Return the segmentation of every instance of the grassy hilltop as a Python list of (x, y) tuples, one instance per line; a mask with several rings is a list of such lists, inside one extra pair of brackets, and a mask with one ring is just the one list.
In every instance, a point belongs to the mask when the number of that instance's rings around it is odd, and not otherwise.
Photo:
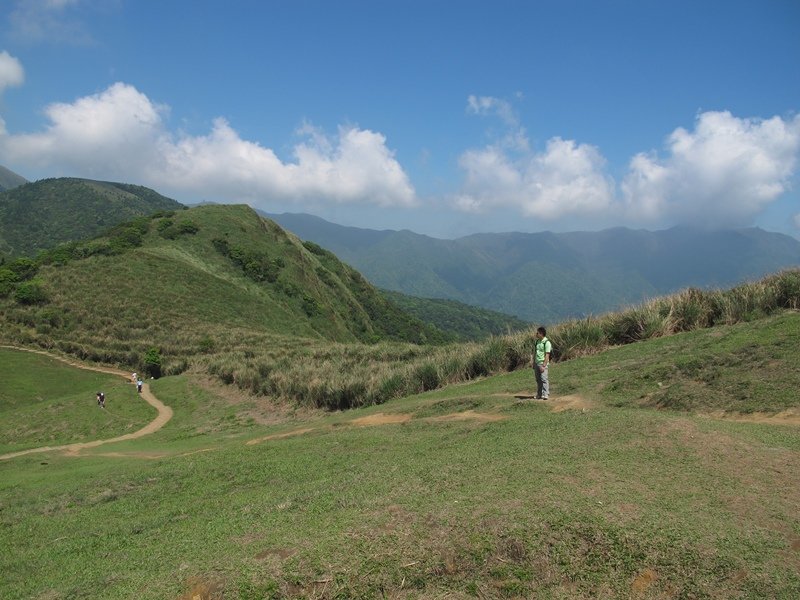
[[(135, 366), (148, 347), (154, 346), (171, 359), (171, 368), (181, 370), (185, 356), (233, 349), (275, 346), (279, 336), (338, 342), (374, 341), (378, 339), (418, 342), (445, 336), (407, 315), (388, 302), (357, 273), (314, 244), (303, 244), (273, 223), (262, 218), (246, 206), (205, 206), (176, 212), (164, 212), (123, 223), (98, 239), (64, 245), (42, 254), (36, 262), (35, 277), (7, 291), (3, 312), (3, 335), (11, 341), (32, 342), (93, 360)], [(24, 280), (32, 277), (22, 269), (31, 264), (23, 259), (7, 266)], [(20, 288), (31, 293), (20, 297)]]
[[(334, 413), (309, 411), (221, 387), (207, 379), (177, 375), (152, 382), (152, 390), (176, 412), (171, 422), (153, 436), (84, 451), (80, 456), (38, 454), (0, 461), (0, 598), (260, 599), (265, 598), (796, 598), (800, 593), (800, 430), (796, 390), (800, 385), (800, 313), (776, 310), (772, 316), (629, 344), (557, 364), (552, 369), (554, 399), (546, 403), (517, 398), (531, 393), (532, 376), (523, 370), (391, 401), (381, 406)], [(37, 392), (26, 385), (3, 397), (2, 438), (26, 447), (51, 440), (77, 440), (93, 406), (93, 382), (86, 385), (73, 369), (26, 353), (14, 356), (17, 380), (46, 382), (59, 408), (53, 413), (42, 399), (34, 418), (24, 405)], [(729, 413), (744, 396), (750, 410), (771, 412)], [(108, 411), (119, 410), (127, 398), (110, 396)]]
[(31, 256), (42, 250), (51, 248), (61, 243), (79, 240), (97, 235), (110, 227), (137, 217), (148, 215), (160, 210), (181, 210), (183, 205), (148, 188), (136, 185), (74, 178), (53, 178), (20, 185), (0, 192), (0, 252), (16, 256)]

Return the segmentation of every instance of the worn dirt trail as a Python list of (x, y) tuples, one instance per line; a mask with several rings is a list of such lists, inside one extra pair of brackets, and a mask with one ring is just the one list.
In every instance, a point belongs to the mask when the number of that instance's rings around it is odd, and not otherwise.
[[(46, 446), (0, 455), (0, 461), (29, 454), (58, 451), (74, 457), (79, 454), (81, 450), (92, 448), (106, 444), (135, 439), (154, 433), (166, 424), (173, 417), (173, 411), (152, 394), (148, 384), (144, 382), (141, 394), (145, 401), (157, 410), (158, 414), (156, 418), (138, 431), (107, 439), (82, 442), (56, 446)], [(55, 359), (75, 367), (120, 376), (129, 381), (131, 375), (120, 370), (107, 367), (100, 367), (90, 366), (43, 351), (4, 345), (0, 345), (0, 347), (39, 354)]]

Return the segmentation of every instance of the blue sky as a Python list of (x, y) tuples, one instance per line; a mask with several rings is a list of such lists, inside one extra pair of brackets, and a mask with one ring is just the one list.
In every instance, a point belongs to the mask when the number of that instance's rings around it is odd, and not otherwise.
[(707, 227), (753, 226), (800, 236), (800, 3), (795, 0), (710, 1), (588, 0), (426, 0), (318, 1), (6, 0), (0, 4), (0, 164), (30, 179), (75, 176), (145, 185), (183, 202), (244, 202), (269, 212), (308, 212), (341, 224), (381, 229), (408, 229), (443, 238), (490, 231), (588, 230), (617, 226), (657, 229), (683, 224)]

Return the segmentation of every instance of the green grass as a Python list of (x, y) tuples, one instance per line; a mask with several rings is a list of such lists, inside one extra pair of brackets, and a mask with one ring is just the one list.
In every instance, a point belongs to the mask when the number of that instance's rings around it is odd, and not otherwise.
[(647, 343), (647, 352), (639, 343), (621, 346), (584, 360), (560, 363), (552, 368), (564, 391), (575, 390), (616, 406), (648, 406), (690, 411), (779, 412), (798, 405), (800, 381), (800, 312), (787, 312), (769, 318), (711, 330), (698, 330), (652, 340)]
[[(138, 430), (155, 417), (156, 411), (138, 397), (134, 386), (120, 377), (77, 369), (57, 360), (36, 354), (0, 348), (0, 454), (48, 445), (60, 445), (97, 439), (111, 438)], [(106, 410), (100, 409), (96, 403), (96, 394), (99, 390), (106, 394)]]
[[(154, 382), (153, 392), (176, 410), (173, 420), (153, 436), (119, 444), (89, 451), (77, 459), (51, 453), (0, 462), (0, 597), (7, 598), (351, 598), (395, 597), (404, 598), (796, 598), (800, 593), (797, 553), (800, 542), (800, 430), (797, 425), (769, 425), (715, 420), (672, 410), (659, 410), (659, 390), (687, 381), (686, 368), (670, 369), (681, 349), (713, 359), (717, 375), (707, 389), (692, 386), (692, 407), (698, 414), (735, 407), (739, 397), (716, 400), (721, 391), (750, 377), (736, 362), (745, 347), (777, 365), (758, 384), (773, 386), (743, 406), (768, 411), (796, 407), (796, 361), (798, 314), (789, 313), (761, 321), (688, 333), (627, 346), (552, 367), (553, 396), (583, 398), (583, 409), (551, 412), (551, 404), (516, 399), (534, 386), (528, 369), (387, 402), (382, 406), (337, 413), (310, 412), (266, 403), (257, 397), (223, 395), (204, 381), (179, 375)], [(359, 427), (357, 419), (407, 414), (403, 423)], [(505, 418), (501, 420), (448, 419), (465, 411)]]

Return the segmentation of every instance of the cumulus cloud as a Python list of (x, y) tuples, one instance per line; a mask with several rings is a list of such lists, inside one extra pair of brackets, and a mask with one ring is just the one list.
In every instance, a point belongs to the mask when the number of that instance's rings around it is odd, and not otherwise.
[(10, 55), (6, 50), (0, 53), (0, 95), (9, 87), (21, 85), (24, 81), (24, 70), (18, 59)]
[(795, 171), (800, 147), (800, 115), (788, 120), (775, 116), (767, 120), (738, 118), (727, 112), (707, 112), (698, 115), (693, 132), (679, 127), (667, 138), (667, 156), (662, 158), (654, 153), (637, 155), (631, 160), (628, 174), (621, 185), (626, 210), (632, 218), (648, 221), (671, 220), (676, 222), (701, 224), (709, 220), (718, 225), (746, 225), (769, 204), (789, 189), (791, 177)]
[(81, 98), (72, 103), (58, 103), (48, 106), (44, 112), (50, 123), (42, 132), (0, 136), (0, 158), (7, 163), (35, 165), (40, 168), (53, 168), (88, 177), (129, 181), (150, 185), (166, 192), (232, 201), (267, 199), (283, 201), (311, 200), (408, 206), (416, 203), (415, 192), (402, 168), (387, 145), (385, 135), (356, 127), (341, 127), (334, 137), (306, 125), (298, 131), (302, 139), (294, 148), (292, 160), (283, 162), (271, 149), (244, 139), (222, 118), (216, 119), (208, 135), (196, 136), (170, 132), (167, 127), (168, 107), (154, 103), (134, 87), (118, 82), (101, 93)]
[(603, 173), (605, 161), (595, 147), (553, 137), (548, 143), (544, 152), (531, 154), (516, 160), (497, 146), (463, 153), (458, 163), (465, 172), (464, 190), (456, 199), (456, 205), (462, 209), (474, 212), (481, 212), (500, 207), (509, 207), (517, 210), (524, 216), (552, 220), (575, 214), (585, 215), (598, 213), (608, 209), (614, 198), (614, 182)]
[(790, 189), (791, 178), (796, 171), (800, 149), (800, 117), (760, 119), (737, 118), (728, 112), (706, 112), (698, 114), (693, 131), (678, 128), (668, 136), (664, 158), (654, 151), (634, 155), (619, 187), (607, 172), (606, 161), (597, 147), (558, 137), (551, 138), (542, 152), (527, 151), (526, 146), (507, 143), (511, 135), (526, 137), (515, 119), (505, 116), (511, 108), (497, 99), (469, 96), (468, 111), (473, 114), (498, 116), (509, 126), (509, 132), (500, 142), (464, 152), (458, 161), (464, 175), (462, 189), (453, 202), (459, 209), (471, 212), (483, 212), (500, 207), (516, 210), (521, 215), (551, 222), (590, 218), (599, 214), (612, 215), (617, 223), (658, 226), (685, 224), (720, 226), (749, 225), (768, 205)]
[(471, 114), (499, 117), (508, 128), (496, 142), (481, 149), (465, 151), (460, 157), (459, 164), (465, 175), (462, 191), (454, 199), (456, 207), (469, 212), (484, 212), (501, 207), (515, 209), (524, 216), (552, 220), (575, 214), (587, 215), (605, 211), (614, 200), (614, 181), (604, 173), (605, 160), (596, 147), (556, 137), (547, 142), (545, 150), (539, 153), (531, 151), (526, 133), (509, 102), (491, 97), (469, 96), (467, 110)]

